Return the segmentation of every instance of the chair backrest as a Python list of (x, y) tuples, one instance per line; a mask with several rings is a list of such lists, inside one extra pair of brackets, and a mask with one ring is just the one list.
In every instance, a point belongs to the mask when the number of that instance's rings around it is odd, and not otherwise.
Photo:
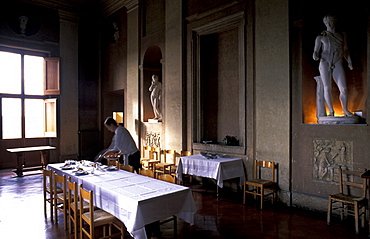
[(176, 183), (176, 178), (168, 174), (160, 174), (162, 175), (158, 175), (158, 179), (164, 181), (172, 183)]
[[(254, 163), (254, 178), (270, 180), (270, 181), (275, 182), (275, 163), (271, 161), (261, 161), (255, 160)], [(271, 178), (267, 179), (267, 178), (270, 174)], [(263, 170), (265, 169), (271, 169), (269, 170)], [(267, 172), (268, 171), (270, 172)]]
[(54, 173), (54, 187), (53, 185), (54, 191), (56, 191), (58, 187), (62, 189), (64, 194), (66, 195), (66, 175), (61, 176), (56, 173)]
[(143, 149), (143, 158), (151, 158), (151, 146), (144, 146)]
[(148, 176), (149, 177), (154, 178), (154, 172), (152, 170), (148, 169), (140, 169), (139, 174), (144, 176)]
[(161, 161), (161, 149), (158, 147), (151, 147), (151, 159), (157, 160)]
[(180, 156), (188, 156), (192, 155), (192, 152), (190, 151), (182, 150), (180, 154)]
[(114, 160), (109, 160), (108, 158), (107, 162), (107, 166), (117, 166), (117, 162), (120, 163), (118, 161)]
[(190, 151), (185, 150), (181, 150), (179, 155), (177, 155), (175, 165), (179, 165), (178, 164), (180, 157), (184, 156), (188, 156), (192, 155), (192, 152)]
[(348, 170), (344, 169), (340, 166), (339, 165), (338, 172), (339, 181), (340, 193), (341, 193), (349, 195), (356, 196), (363, 198), (367, 197), (366, 196), (366, 188), (367, 190), (366, 182), (366, 178), (361, 177), (364, 172)]
[(167, 150), (165, 150), (167, 149), (163, 150), (164, 160), (165, 163), (174, 163), (175, 165), (176, 161), (176, 150), (171, 149)]
[[(67, 184), (68, 199), (69, 207), (71, 207), (71, 205), (73, 205), (77, 207), (76, 202), (77, 204), (78, 198), (78, 193), (77, 186), (77, 182), (73, 182), (71, 181), (71, 177), (68, 177)], [(73, 204), (71, 203), (75, 202), (75, 204)]]
[(122, 165), (122, 164), (118, 167), (121, 169), (129, 172), (133, 172), (133, 167), (127, 164), (128, 165)]
[(52, 193), (53, 191), (53, 174), (52, 170), (49, 170), (43, 169), (43, 185), (44, 193), (45, 195), (47, 191), (48, 192)]
[[(88, 210), (90, 214), (90, 217), (86, 217), (82, 216), (80, 218), (82, 224), (82, 221), (84, 221), (91, 226), (93, 225), (94, 219), (94, 208), (93, 195), (93, 191), (88, 191), (84, 189), (83, 190), (82, 183), (79, 188), (80, 193), (79, 194), (80, 198), (79, 201), (80, 205), (79, 208), (87, 208), (85, 207), (84, 206), (84, 202), (88, 204)], [(83, 213), (82, 211), (81, 214)]]

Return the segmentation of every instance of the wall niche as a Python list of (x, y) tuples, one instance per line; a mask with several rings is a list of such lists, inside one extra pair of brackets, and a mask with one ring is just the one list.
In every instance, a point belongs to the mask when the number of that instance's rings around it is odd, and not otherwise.
[(195, 132), (195, 142), (201, 142), (206, 141), (216, 144), (222, 142), (226, 135), (231, 135), (236, 137), (242, 146), (244, 144), (245, 130), (245, 61), (244, 46), (245, 42), (244, 25), (244, 13), (240, 12), (227, 17), (203, 24), (192, 29), (193, 33), (193, 50), (192, 55), (195, 63), (192, 69), (193, 73), (193, 81), (196, 97), (194, 97), (193, 102)]

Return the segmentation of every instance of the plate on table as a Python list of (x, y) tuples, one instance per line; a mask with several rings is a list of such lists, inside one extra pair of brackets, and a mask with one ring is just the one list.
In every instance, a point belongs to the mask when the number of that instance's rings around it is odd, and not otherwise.
[(75, 175), (86, 175), (89, 173), (87, 171), (83, 170), (79, 170), (75, 172)]
[(217, 157), (220, 158), (227, 158), (227, 155), (225, 154), (217, 154)]
[(75, 168), (71, 165), (65, 165), (60, 168), (63, 170), (70, 170)]
[(110, 171), (114, 171), (119, 169), (115, 166), (110, 166), (106, 168), (106, 170)]

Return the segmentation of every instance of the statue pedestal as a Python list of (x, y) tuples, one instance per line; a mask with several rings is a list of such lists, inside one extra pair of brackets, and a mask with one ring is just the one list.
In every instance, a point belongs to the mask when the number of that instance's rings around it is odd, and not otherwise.
[(158, 123), (163, 121), (160, 119), (148, 119), (148, 123)]
[(332, 125), (336, 125), (355, 124), (359, 124), (361, 120), (360, 120), (361, 118), (359, 116), (355, 115), (350, 117), (342, 116), (344, 117), (326, 116), (319, 116), (318, 119), (318, 124)]

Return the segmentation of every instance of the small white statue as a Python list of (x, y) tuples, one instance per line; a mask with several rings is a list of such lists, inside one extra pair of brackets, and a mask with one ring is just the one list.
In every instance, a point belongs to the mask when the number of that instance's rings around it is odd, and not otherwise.
[(153, 75), (152, 78), (152, 82), (150, 87), (149, 90), (151, 93), (150, 98), (151, 96), (151, 102), (153, 109), (153, 110), (155, 117), (156, 120), (161, 121), (162, 117), (161, 110), (162, 86), (161, 81), (160, 83), (157, 75)]
[(113, 40), (114, 42), (118, 42), (120, 34), (120, 30), (118, 22), (114, 21), (112, 22), (113, 28)]
[[(348, 100), (345, 71), (343, 65), (343, 57), (347, 60), (349, 69), (353, 70), (352, 63), (347, 44), (347, 35), (343, 32), (338, 32), (336, 29), (336, 24), (337, 20), (335, 16), (328, 14), (322, 19), (327, 29), (316, 37), (313, 58), (316, 61), (320, 59), (319, 68), (321, 78), (323, 89), (323, 94), (327, 108), (329, 109), (329, 116), (334, 116), (334, 111), (332, 102), (331, 87), (331, 78), (332, 76), (339, 89), (340, 93), (339, 97), (344, 114), (351, 117), (354, 115), (347, 109)], [(321, 55), (319, 54), (321, 49)]]

